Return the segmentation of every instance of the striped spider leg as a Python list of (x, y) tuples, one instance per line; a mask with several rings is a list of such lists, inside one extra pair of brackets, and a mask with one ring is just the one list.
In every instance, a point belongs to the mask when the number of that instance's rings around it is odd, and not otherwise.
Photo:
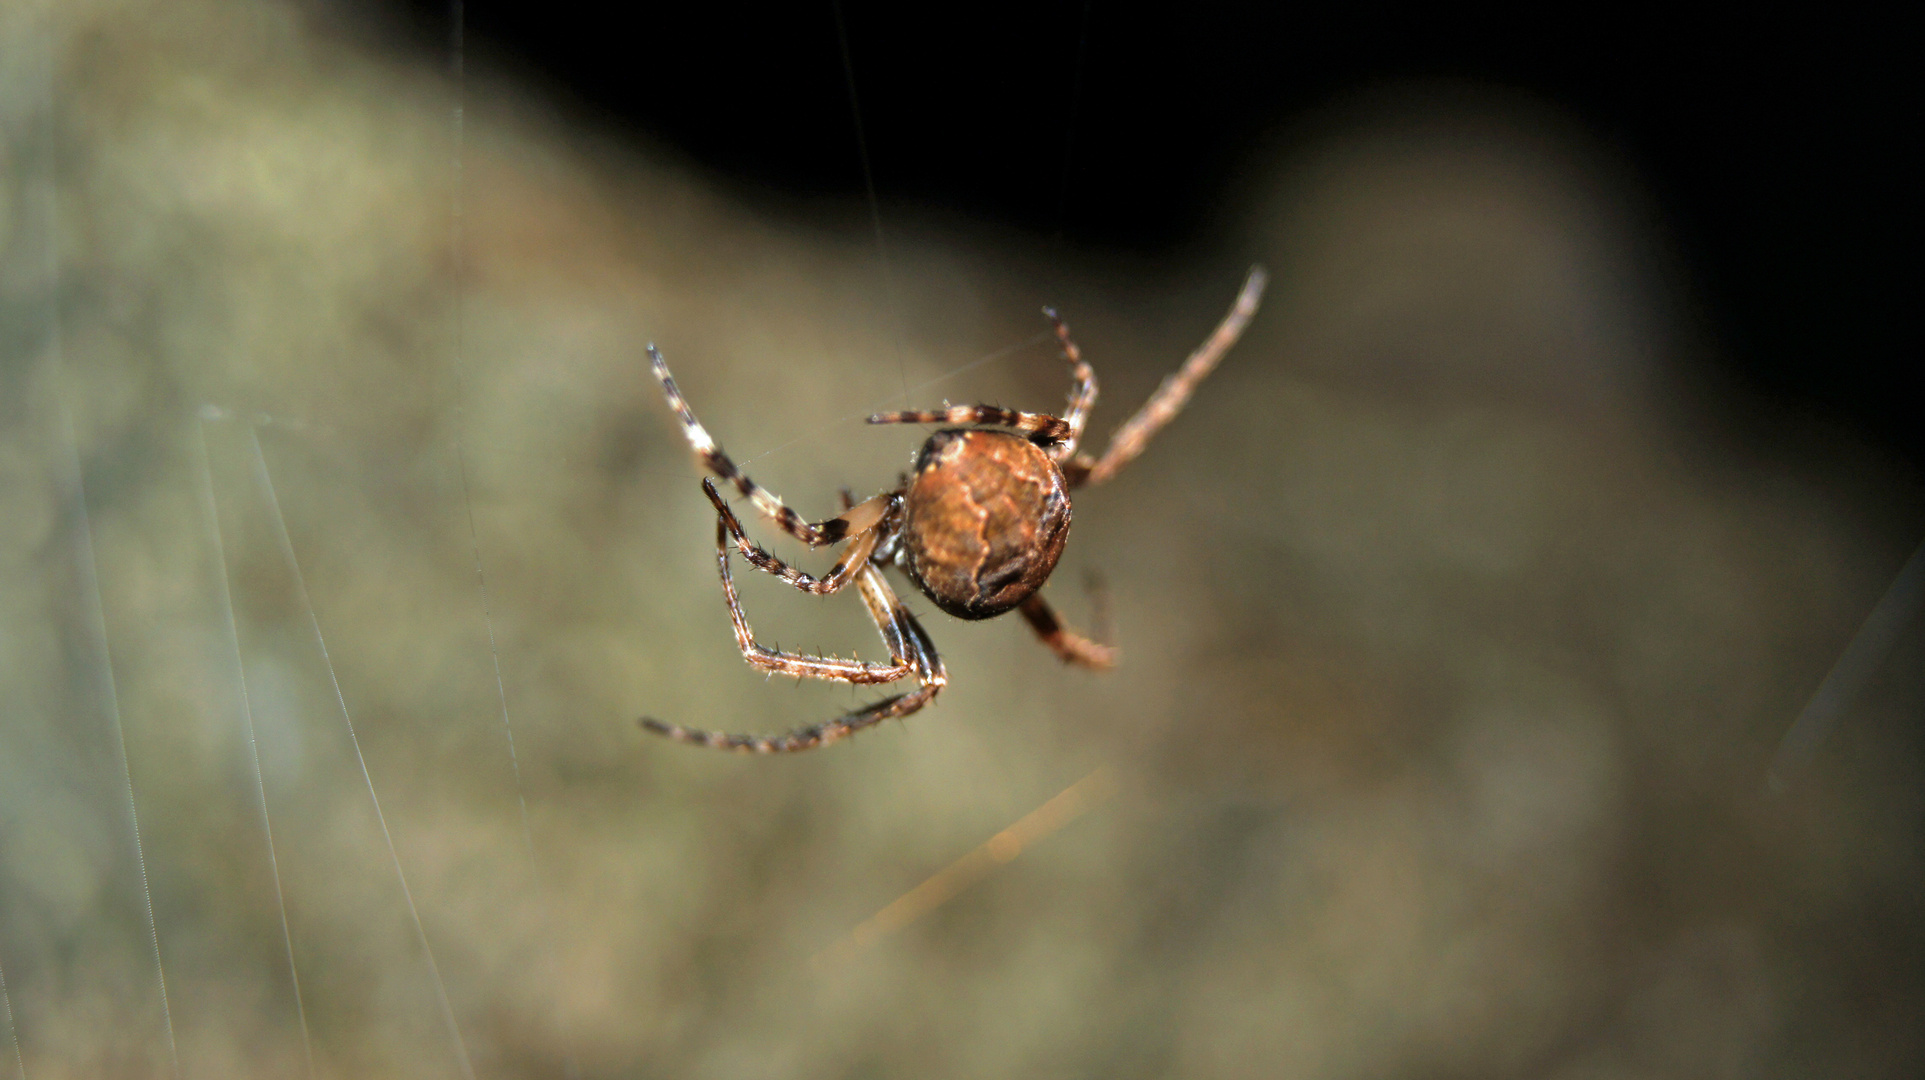
[[(1181, 411), (1202, 379), (1208, 375), (1237, 341), (1258, 309), (1267, 281), (1267, 273), (1260, 266), (1252, 267), (1229, 312), (1211, 335), (1185, 361), (1175, 373), (1165, 377), (1156, 393), (1113, 434), (1110, 445), (1099, 460), (1082, 453), (1069, 457), (1064, 470), (1073, 487), (1102, 484), (1143, 451), (1152, 437)], [(1088, 370), (1064, 323), (1053, 311), (1045, 309), (1063, 346), (1065, 355), (1080, 373)], [(1077, 392), (1071, 394), (1075, 430), (1081, 433), (1080, 417), (1076, 417)], [(1088, 384), (1088, 400), (1093, 403), (1096, 388), (1091, 375)]]
[(660, 351), (651, 343), (646, 347), (653, 373), (659, 381), (669, 405), (681, 422), (685, 435), (698, 457), (707, 468), (751, 500), (759, 511), (773, 523), (812, 548), (835, 543), (872, 526), (882, 515), (887, 505), (886, 496), (878, 496), (847, 510), (838, 517), (815, 523), (808, 523), (772, 493), (761, 487), (741, 472), (696, 418), (678, 388)]
[[(792, 752), (819, 747), (885, 720), (909, 715), (930, 702), (946, 683), (946, 673), (928, 635), (897, 598), (871, 560), (879, 544), (891, 538), (898, 528), (900, 492), (888, 492), (859, 504), (844, 492), (842, 515), (811, 525), (739, 471), (702, 427), (678, 391), (659, 352), (650, 346), (651, 362), (670, 405), (682, 421), (687, 438), (706, 467), (749, 497), (764, 515), (795, 538), (813, 546), (851, 542), (831, 571), (818, 578), (792, 567), (753, 542), (713, 481), (705, 478), (701, 484), (717, 513), (717, 564), (725, 602), (740, 651), (749, 666), (770, 673), (867, 685), (888, 683), (914, 676), (918, 689), (886, 698), (838, 719), (775, 736), (739, 735), (683, 727), (643, 717), (644, 728), (680, 741), (752, 753)], [(853, 582), (891, 657), (889, 664), (781, 651), (758, 644), (740, 600), (728, 563), (736, 550), (755, 568), (813, 595), (831, 595)]]
[[(1256, 311), (1268, 277), (1260, 267), (1253, 267), (1231, 309), (1215, 331), (1118, 431), (1100, 460), (1079, 452), (1079, 444), (1098, 395), (1097, 377), (1056, 309), (1044, 307), (1072, 376), (1064, 416), (1016, 411), (985, 404), (883, 413), (870, 417), (871, 424), (934, 423), (993, 425), (1011, 429), (1036, 450), (1021, 448), (1015, 441), (984, 439), (956, 454), (959, 463), (946, 468), (958, 478), (946, 486), (965, 485), (1007, 500), (1023, 490), (1060, 483), (1065, 491), (1106, 481), (1143, 451), (1151, 437), (1179, 413), (1195, 389), (1233, 346)], [(961, 594), (964, 587), (984, 585), (980, 570), (965, 581), (936, 588), (918, 580), (944, 609), (965, 618), (989, 617), (1015, 606), (1044, 644), (1065, 662), (1100, 670), (1114, 666), (1117, 651), (1067, 627), (1035, 589), (1055, 563), (1054, 552), (1037, 531), (1026, 539), (1037, 555), (1021, 579), (1034, 585), (1006, 603), (971, 604)], [(918, 502), (942, 506), (944, 499), (939, 493), (919, 501), (915, 496), (924, 483), (920, 475), (910, 493), (911, 510), (904, 530), (911, 551), (922, 533), (955, 535), (968, 529), (970, 514), (983, 514), (986, 503), (928, 513), (919, 521), (914, 511)], [(948, 437), (941, 449), (946, 455), (962, 433), (939, 433), (929, 445)], [(993, 542), (974, 545), (993, 549)]]
[(744, 659), (757, 669), (800, 677), (810, 677), (861, 685), (887, 683), (914, 676), (919, 684), (916, 690), (885, 698), (842, 717), (776, 736), (744, 735), (689, 728), (646, 717), (641, 720), (643, 727), (674, 740), (728, 750), (762, 754), (803, 751), (827, 745), (880, 722), (910, 715), (929, 703), (946, 684), (946, 673), (931, 640), (912, 614), (904, 608), (875, 566), (864, 561), (851, 576), (893, 660), (886, 665), (839, 658), (780, 652), (756, 644), (728, 568), (734, 536), (727, 520), (717, 520), (717, 559), (726, 603)]
[[(811, 524), (741, 472), (697, 421), (655, 346), (648, 346), (652, 369), (692, 448), (707, 469), (748, 499), (768, 521), (811, 548), (848, 542), (839, 560), (819, 578), (794, 567), (754, 543), (712, 479), (702, 485), (717, 514), (717, 562), (726, 604), (744, 662), (762, 671), (868, 686), (916, 678), (916, 689), (877, 701), (843, 717), (778, 736), (729, 735), (643, 719), (644, 727), (676, 740), (747, 752), (772, 753), (811, 749), (924, 707), (946, 684), (947, 676), (931, 639), (882, 578), (882, 569), (894, 565), (944, 612), (963, 619), (987, 619), (1017, 609), (1040, 640), (1063, 661), (1099, 670), (1114, 666), (1117, 650), (1068, 628), (1039, 593), (1063, 551), (1072, 515), (1071, 490), (1102, 483), (1141, 453), (1151, 438), (1181, 411), (1199, 383), (1234, 345), (1256, 311), (1266, 282), (1264, 271), (1253, 266), (1231, 310), (1212, 334), (1116, 433), (1100, 459), (1078, 449), (1098, 393), (1097, 378), (1056, 311), (1045, 308), (1071, 370), (1071, 390), (1063, 417), (980, 405), (884, 413), (869, 417), (872, 424), (929, 423), (956, 425), (932, 432), (916, 455), (914, 471), (894, 488), (858, 504), (844, 489), (841, 515)], [(889, 664), (779, 651), (757, 644), (731, 577), (730, 558), (738, 551), (751, 566), (811, 595), (832, 595), (853, 583), (891, 656)]]

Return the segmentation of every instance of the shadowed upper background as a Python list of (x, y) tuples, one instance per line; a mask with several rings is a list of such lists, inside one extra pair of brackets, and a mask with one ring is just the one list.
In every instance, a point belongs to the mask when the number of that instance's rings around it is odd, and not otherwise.
[[(1172, 9), (1082, 0), (941, 10), (857, 1), (835, 4), (774, 5), (750, 15), (727, 5), (663, 5), (626, 20), (590, 3), (464, 0), (470, 64), (509, 72), (586, 118), (672, 146), (717, 182), (758, 199), (865, 194), (849, 85), (859, 98), (875, 188), (882, 200), (944, 209), (1121, 256), (1162, 258), (1219, 237), (1262, 166), (1331, 132), (1358, 98), (1434, 95), (1451, 84), (1528, 104), (1583, 132), (1589, 166), (1615, 171), (1635, 200), (1647, 256), (1665, 273), (1668, 304), (1703, 336), (1683, 361), (1715, 384), (1706, 393), (1835, 425), (1921, 461), (1925, 450), (1909, 373), (1918, 354), (1908, 228), (1919, 174), (1909, 150), (1918, 82), (1896, 16), (1868, 8), (1731, 14), (1718, 8), (1477, 13), (1407, 6), (1315, 6), (1205, 2)], [(357, 23), (404, 34), (425, 52), (445, 51), (455, 7), (441, 0), (371, 1), (342, 7)]]
[[(0, 344), (0, 1076), (1701, 1077), (1913, 1074), (1921, 1062), (1921, 631), (1915, 622), (1781, 796), (1763, 778), (1781, 737), (1925, 531), (1909, 407), (1881, 363), (1900, 354), (1893, 284), (1869, 271), (1891, 247), (1877, 79), (1767, 78), (1842, 41), (1873, 57), (1897, 37), (1835, 23), (1754, 51), (1624, 26), (1561, 52), (1472, 25), (1337, 25), (1203, 9), (1168, 26), (1090, 6), (908, 32), (879, 10), (842, 10), (879, 202), (866, 199), (833, 12), (585, 25), (568, 11), (475, 6), (464, 84), (451, 78), (444, 10), (203, 0), (85, 0), (0, 15)], [(1054, 408), (1067, 386), (1036, 309), (1059, 305), (1103, 382), (1090, 433), (1097, 445), (1216, 322), (1253, 261), (1274, 274), (1264, 310), (1183, 415), (1113, 484), (1084, 493), (1051, 600), (1086, 623), (1085, 574), (1104, 576), (1123, 664), (1106, 677), (1062, 669), (1020, 624), (924, 617), (953, 681), (933, 708), (825, 751), (771, 761), (647, 738), (635, 717), (765, 732), (826, 718), (873, 695), (757, 679), (735, 653), (714, 575), (713, 512), (640, 352), (657, 341), (703, 421), (756, 478), (813, 517), (892, 481), (922, 434), (861, 424), (874, 408), (947, 399)], [(875, 912), (1089, 775), (1115, 792), (936, 908), (878, 938), (850, 937)], [(739, 573), (750, 616), (768, 640), (877, 657), (859, 606)], [(1777, 127), (1772, 102), (1825, 110)]]

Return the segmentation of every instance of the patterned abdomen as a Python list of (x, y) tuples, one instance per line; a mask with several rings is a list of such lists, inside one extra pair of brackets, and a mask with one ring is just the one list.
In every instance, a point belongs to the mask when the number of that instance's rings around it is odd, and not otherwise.
[(905, 572), (939, 608), (958, 618), (981, 619), (998, 615), (1018, 605), (1048, 579), (1066, 542), (1072, 512), (1067, 483), (1059, 468), (1040, 447), (1007, 431), (945, 430), (933, 434), (919, 453), (905, 502), (905, 530), (897, 560)]

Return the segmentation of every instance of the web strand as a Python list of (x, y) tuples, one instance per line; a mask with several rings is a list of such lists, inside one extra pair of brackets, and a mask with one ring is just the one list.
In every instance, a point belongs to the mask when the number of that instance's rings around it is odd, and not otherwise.
[(248, 430), (257, 466), (257, 476), (273, 512), (279, 545), (296, 584), (303, 608), (306, 612), (358, 764), (419, 944), (427, 961), (441, 1011), (463, 1078), (475, 1080), (475, 1074), (441, 974), (405, 874), (363, 752), (308, 589), (305, 583), (257, 432), (250, 426)]
[(1830, 733), (1838, 719), (1889, 655), (1901, 631), (1910, 623), (1925, 596), (1925, 543), (1918, 545), (1779, 744), (1767, 775), (1767, 787), (1774, 793), (1783, 793)]
[(18, 1075), (21, 1080), (27, 1080), (27, 1076), (21, 1046), (5, 978), (4, 966), (0, 964), (0, 1015), (4, 1016)]
[[(63, 390), (56, 388), (71, 465), (71, 490), (78, 527), (75, 539), (83, 589), (93, 612), (93, 627), (101, 657), (101, 672), (125, 791), (129, 829), (134, 845), (145, 919), (153, 957), (172, 1075), (181, 1077), (180, 1062), (138, 812), (99, 580), (97, 556), (88, 510), (84, 470), (75, 424)], [(53, 368), (58, 375), (65, 375), (63, 330), (59, 310), (61, 276), (57, 232), (58, 196), (55, 172), (57, 134), (53, 87), (53, 47), (50, 32), (44, 54), (47, 171), (44, 176), (44, 235), (48, 305), (47, 340)]]
[(889, 256), (855, 77), (851, 52), (840, 0), (831, 0), (831, 4), (854, 127), (858, 152), (886, 296), (895, 323), (894, 334), (899, 372), (905, 406), (909, 404), (910, 389), (907, 383), (902, 336), (902, 311)]
[(203, 415), (196, 423), (203, 487), (203, 505), (219, 566), (219, 595), (226, 618), (242, 700), (244, 726), (251, 757), (251, 764), (291, 982), (302, 1038), (307, 1075), (312, 1079), (315, 1073), (311, 1036), (306, 1014), (265, 789), (264, 774), (254, 720), (251, 697), (228, 576), (229, 570), (213, 481), (206, 432), (207, 417)]
[[(466, 462), (465, 365), (464, 361), (466, 238), (465, 197), (465, 0), (450, 0), (450, 68), (455, 98), (451, 111), (452, 173), (450, 236), (453, 297), (451, 365), (454, 375), (455, 455), (460, 489), (497, 696), (499, 715), (514, 784), (523, 846), (530, 873), (530, 878), (551, 942), (554, 936), (552, 911), (543, 888), (502, 670), (498, 636), (492, 620), (492, 603), (479, 544), (469, 473)], [(564, 1066), (570, 1076), (578, 1071), (571, 1053)]]
[[(983, 365), (1005, 358), (1021, 350), (1039, 344), (1053, 337), (1048, 330), (1022, 341), (999, 349), (957, 366), (942, 374), (905, 389), (905, 400), (915, 392), (935, 386)], [(880, 399), (860, 410), (839, 416), (771, 448), (741, 459), (741, 464), (749, 464), (831, 431), (847, 423), (863, 420), (879, 411), (890, 399)]]
[(1060, 242), (1065, 232), (1065, 217), (1071, 183), (1074, 156), (1076, 123), (1080, 108), (1082, 87), (1086, 63), (1092, 0), (1084, 0), (1081, 10), (1077, 50), (1073, 68), (1069, 106), (1065, 127), (1063, 156), (1055, 212), (1054, 238)]
[(463, 168), (465, 79), (463, 25), (464, 17), (462, 0), (453, 0), (452, 69), (456, 80), (456, 102), (451, 113), (454, 147), (451, 237), (454, 296), (452, 364), (456, 383), (454, 408), (456, 461), (475, 574), (479, 588), (501, 718), (514, 779), (523, 837), (532, 867), (534, 860), (534, 846), (500, 661), (497, 635), (492, 622), (492, 609), (479, 542), (465, 454), (465, 369), (463, 361), (464, 329), (464, 299), (462, 293), (465, 264), (464, 174)]
[[(83, 469), (74, 424), (62, 394), (61, 406), (67, 439), (72, 456), (73, 503), (79, 527), (75, 536), (82, 587), (92, 611), (92, 628), (101, 656), (101, 671), (126, 798), (128, 825), (134, 845), (146, 925), (152, 950), (173, 1076), (181, 1076), (177, 1041), (173, 1023), (155, 913), (121, 711), (98, 574), (97, 553), (92, 536)], [(56, 338), (55, 351), (58, 358), (59, 344)]]

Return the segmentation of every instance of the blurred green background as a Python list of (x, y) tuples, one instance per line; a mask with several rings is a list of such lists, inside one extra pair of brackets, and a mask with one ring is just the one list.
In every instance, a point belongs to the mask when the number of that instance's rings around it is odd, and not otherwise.
[[(1921, 1063), (1920, 630), (1915, 626), (1783, 796), (1763, 783), (1775, 745), (1913, 548), (1923, 519), (1917, 474), (1840, 430), (1781, 420), (1764, 443), (1679, 373), (1704, 342), (1664, 274), (1633, 185), (1552, 109), (1498, 92), (1392, 93), (1324, 115), (1314, 137), (1251, 172), (1215, 243), (1166, 260), (1110, 258), (937, 212), (892, 206), (885, 277), (865, 203), (757, 202), (554, 110), (512, 82), (470, 77), (460, 96), (442, 66), (282, 4), (87, 0), (0, 14), (0, 974), (0, 1076), (1163, 1077), (1707, 1077), (1910, 1074)], [(813, 517), (893, 481), (922, 434), (863, 425), (874, 408), (977, 400), (1054, 409), (1067, 386), (1036, 309), (1059, 305), (1102, 379), (1098, 444), (1215, 324), (1252, 261), (1274, 274), (1260, 317), (1182, 417), (1114, 484), (1085, 493), (1052, 600), (1087, 624), (1086, 574), (1105, 579), (1123, 665), (1107, 677), (1064, 669), (1012, 619), (964, 625), (915, 602), (950, 667), (951, 688), (926, 712), (824, 751), (771, 761), (650, 739), (635, 717), (770, 733), (829, 717), (875, 695), (762, 680), (739, 662), (713, 577), (712, 509), (640, 353), (657, 341), (707, 426), (758, 479)], [(1101, 766), (1116, 792), (892, 935), (837, 951), (861, 921)], [(807, 598), (758, 576), (743, 597), (764, 640), (880, 658), (855, 600)]]

